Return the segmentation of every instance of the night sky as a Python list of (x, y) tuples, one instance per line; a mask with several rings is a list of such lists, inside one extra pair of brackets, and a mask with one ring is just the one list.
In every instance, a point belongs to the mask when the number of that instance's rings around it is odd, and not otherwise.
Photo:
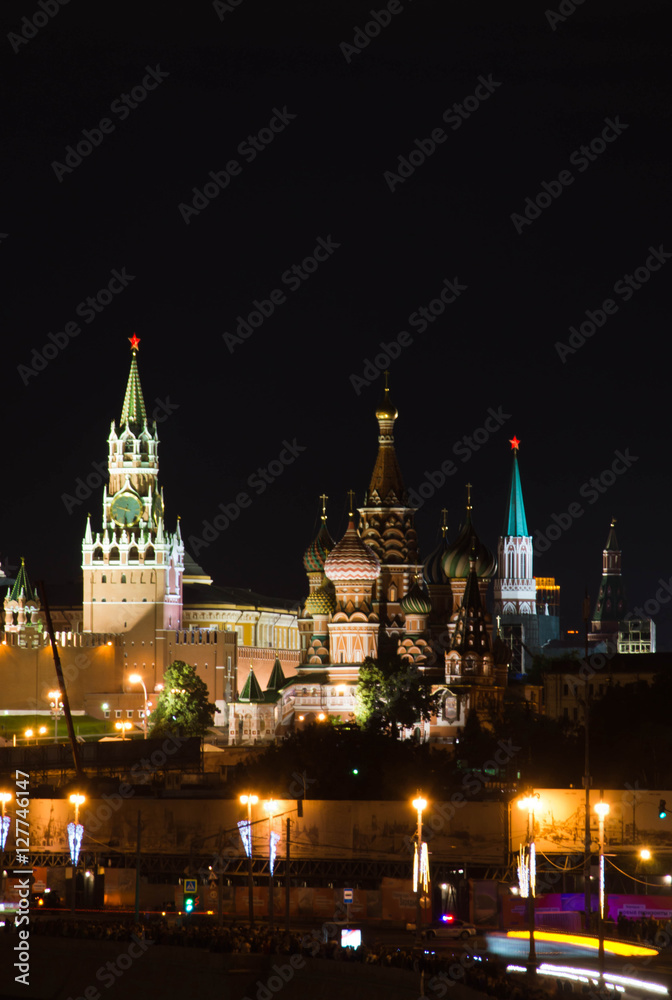
[[(139, 365), (147, 408), (160, 419), (160, 458), (169, 527), (180, 513), (186, 544), (244, 491), (251, 501), (196, 557), (217, 582), (298, 600), (308, 591), (301, 558), (319, 523), (319, 493), (329, 494), (329, 527), (336, 538), (345, 528), (348, 488), (362, 503), (377, 451), (376, 409), (387, 364), (399, 417), (394, 438), (407, 486), (426, 496), (416, 520), (423, 555), (436, 545), (442, 506), (453, 538), (463, 517), (466, 481), (473, 483), (474, 522), (483, 540), (494, 548), (503, 521), (511, 457), (508, 439), (517, 434), (529, 529), (537, 538), (558, 520), (566, 527), (534, 564), (536, 575), (555, 576), (562, 587), (563, 627), (576, 625), (585, 586), (595, 601), (610, 518), (616, 516), (630, 606), (649, 600), (672, 574), (668, 468), (669, 366), (663, 346), (672, 246), (665, 153), (669, 137), (669, 39), (663, 2), (561, 4), (450, 4), (427, 0), (380, 3), (237, 2), (105, 5), (22, 0), (2, 7), (4, 150), (0, 249), (4, 283), (4, 485), (0, 551), (10, 567), (25, 555), (30, 575), (53, 586), (78, 580), (86, 512), (100, 522), (102, 486), (75, 506), (66, 500), (106, 459), (109, 422), (120, 415), (134, 331), (141, 339)], [(659, 649), (672, 641), (670, 604), (658, 610)]]

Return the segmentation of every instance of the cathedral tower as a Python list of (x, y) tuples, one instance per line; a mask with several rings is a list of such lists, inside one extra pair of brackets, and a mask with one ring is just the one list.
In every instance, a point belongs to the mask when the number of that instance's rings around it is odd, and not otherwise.
[(381, 640), (385, 634), (401, 634), (405, 625), (400, 601), (411, 588), (418, 567), (418, 548), (414, 520), (415, 508), (410, 505), (409, 497), (405, 488), (394, 445), (393, 428), (399, 414), (390, 397), (386, 374), (386, 382), (383, 399), (375, 413), (379, 425), (378, 452), (371, 479), (360, 513), (359, 532), (362, 541), (373, 550), (380, 562), (381, 570), (374, 590), (373, 605), (380, 622)]
[(155, 421), (148, 421), (137, 368), (138, 339), (135, 335), (130, 339), (132, 354), (130, 371), (119, 426), (113, 421), (108, 439), (109, 484), (104, 490), (102, 501), (102, 529), (94, 533), (89, 516), (83, 546), (83, 628), (88, 632), (133, 633), (131, 644), (143, 647), (144, 665), (163, 668), (162, 650), (155, 647), (163, 642), (157, 633), (180, 627), (182, 614), (182, 580), (184, 568), (184, 550), (178, 522), (176, 533), (170, 534), (165, 529), (163, 495), (158, 479), (158, 434)]

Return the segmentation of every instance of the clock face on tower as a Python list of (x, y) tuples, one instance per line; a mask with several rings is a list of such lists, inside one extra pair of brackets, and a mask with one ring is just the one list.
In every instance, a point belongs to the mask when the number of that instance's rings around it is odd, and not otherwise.
[(119, 526), (124, 527), (131, 527), (138, 523), (142, 515), (143, 508), (140, 499), (134, 494), (126, 492), (117, 495), (111, 502), (110, 511), (112, 517)]

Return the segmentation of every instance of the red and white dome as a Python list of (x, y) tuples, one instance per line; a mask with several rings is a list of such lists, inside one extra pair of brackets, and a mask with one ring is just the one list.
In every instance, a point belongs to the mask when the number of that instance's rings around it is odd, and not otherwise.
[(354, 580), (374, 581), (380, 573), (380, 562), (373, 550), (364, 544), (356, 531), (353, 520), (351, 520), (343, 537), (327, 557), (324, 564), (324, 573), (333, 583)]

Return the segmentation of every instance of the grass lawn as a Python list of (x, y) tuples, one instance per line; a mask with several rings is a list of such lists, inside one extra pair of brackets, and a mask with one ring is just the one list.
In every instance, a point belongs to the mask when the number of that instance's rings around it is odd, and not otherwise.
[[(0, 711), (0, 737), (11, 740), (15, 734), (18, 742), (25, 742), (25, 731), (31, 728), (36, 735), (40, 727), (46, 727), (46, 733), (41, 737), (37, 737), (39, 743), (49, 743), (54, 741), (54, 722), (50, 716), (35, 716), (31, 714), (19, 715), (5, 715)], [(76, 735), (88, 739), (95, 739), (101, 736), (118, 736), (119, 734), (115, 729), (115, 720), (101, 720), (87, 715), (81, 716), (73, 716), (73, 723)], [(66, 742), (68, 738), (65, 719), (61, 717), (58, 722), (58, 742)], [(142, 736), (142, 727), (136, 727), (127, 734), (128, 739), (132, 734)], [(35, 735), (30, 740), (31, 744), (35, 742)]]

